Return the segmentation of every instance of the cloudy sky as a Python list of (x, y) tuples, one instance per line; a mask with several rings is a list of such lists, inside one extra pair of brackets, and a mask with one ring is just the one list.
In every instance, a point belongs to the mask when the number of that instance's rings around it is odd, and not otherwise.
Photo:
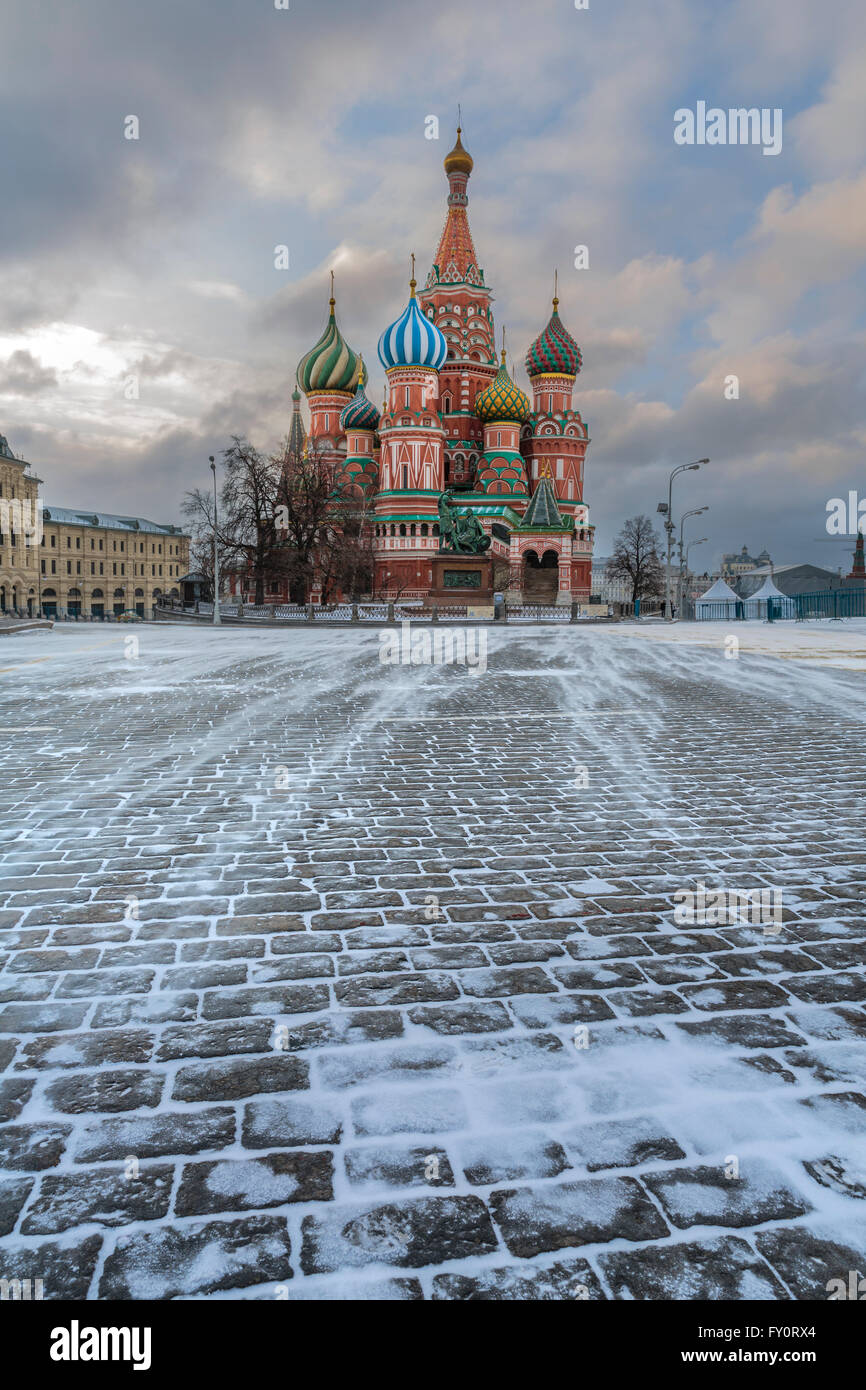
[[(591, 0), (583, 11), (567, 0), (301, 0), (132, 0), (9, 0), (0, 13), (3, 236), (0, 242), (0, 431), (44, 480), (46, 501), (177, 520), (184, 490), (209, 481), (207, 458), (238, 432), (271, 449), (288, 428), (295, 364), (324, 326), (330, 266), (336, 269), (339, 325), (371, 367), (371, 395), (382, 397), (377, 336), (405, 303), (409, 251), (426, 276), (446, 209), (442, 159), (452, 143), (457, 101), (475, 168), (469, 187), (472, 234), (524, 387), (523, 353), (548, 314), (554, 266), (560, 270), (560, 312), (585, 354), (575, 398), (591, 433), (585, 494), (604, 554), (624, 517), (655, 510), (673, 466), (709, 454), (711, 465), (678, 481), (674, 512), (709, 503), (710, 513), (689, 523), (708, 564), (739, 547), (848, 570), (851, 543), (824, 542), (827, 499), (857, 489), (866, 499), (864, 381), (866, 274), (866, 7), (861, 0)], [(673, 112), (701, 103), (783, 110), (783, 150), (773, 158), (756, 146), (677, 145)], [(288, 245), (290, 268), (275, 269), (274, 247)], [(440, 140), (424, 138), (428, 116), (440, 117)], [(725, 377), (739, 377), (739, 400), (725, 399)], [(588, 246), (589, 268), (575, 269), (575, 246)], [(140, 138), (124, 138), (135, 115)]]

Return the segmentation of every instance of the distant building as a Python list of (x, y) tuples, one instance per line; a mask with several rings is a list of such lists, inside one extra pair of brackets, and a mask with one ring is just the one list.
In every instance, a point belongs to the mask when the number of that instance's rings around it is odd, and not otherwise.
[(721, 572), (722, 576), (738, 575), (772, 565), (771, 557), (765, 548), (757, 557), (752, 557), (745, 546), (739, 554), (733, 553), (723, 555), (721, 563)]
[(736, 576), (735, 587), (740, 597), (749, 598), (763, 586), (767, 578), (771, 577), (782, 594), (790, 598), (799, 594), (822, 592), (840, 588), (843, 584), (839, 573), (808, 564), (766, 565), (743, 572)]
[(592, 564), (591, 577), (591, 592), (593, 597), (605, 602), (630, 603), (632, 598), (632, 590), (631, 581), (626, 577), (620, 576), (613, 578), (607, 578), (606, 569), (610, 557), (595, 557)]
[(29, 463), (14, 456), (5, 437), (0, 434), (0, 612), (28, 616), (101, 618), (130, 611), (149, 618), (152, 607), (163, 595), (181, 598), (180, 580), (189, 568), (189, 536), (178, 526), (156, 523), (143, 518), (42, 506), (38, 495), (40, 480), (31, 472)]

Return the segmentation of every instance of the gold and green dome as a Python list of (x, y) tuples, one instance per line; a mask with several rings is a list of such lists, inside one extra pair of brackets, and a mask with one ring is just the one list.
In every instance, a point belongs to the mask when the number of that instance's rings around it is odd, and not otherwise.
[(297, 383), (307, 396), (314, 392), (343, 392), (350, 395), (354, 392), (360, 369), (360, 358), (345, 341), (337, 326), (335, 315), (335, 300), (332, 293), (330, 300), (330, 313), (327, 325), (320, 339), (301, 360), (297, 369)]
[(497, 421), (522, 424), (529, 418), (531, 407), (529, 398), (513, 381), (507, 371), (505, 364), (505, 353), (503, 349), (501, 365), (494, 380), (475, 399), (475, 414), (485, 423)]

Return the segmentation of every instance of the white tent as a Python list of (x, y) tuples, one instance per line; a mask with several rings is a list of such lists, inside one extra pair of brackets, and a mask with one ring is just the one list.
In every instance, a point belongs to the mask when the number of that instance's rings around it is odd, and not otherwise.
[(737, 614), (737, 606), (740, 601), (735, 593), (723, 578), (719, 577), (709, 590), (695, 601), (695, 616), (697, 620), (719, 618), (735, 618)]
[(762, 586), (746, 600), (745, 607), (747, 618), (767, 618), (768, 600), (775, 600), (775, 615), (784, 618), (790, 618), (796, 615), (796, 606), (793, 599), (785, 595), (778, 589), (773, 580), (772, 574), (768, 574)]

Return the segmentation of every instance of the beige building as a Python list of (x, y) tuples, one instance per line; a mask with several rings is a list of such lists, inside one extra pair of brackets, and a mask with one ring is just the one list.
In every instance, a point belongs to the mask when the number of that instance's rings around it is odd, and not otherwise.
[(180, 527), (127, 516), (39, 505), (38, 490), (40, 480), (30, 473), (28, 463), (13, 457), (5, 438), (0, 435), (0, 611), (60, 618), (101, 618), (132, 611), (147, 619), (161, 596), (181, 597), (180, 579), (189, 569), (189, 538)]

